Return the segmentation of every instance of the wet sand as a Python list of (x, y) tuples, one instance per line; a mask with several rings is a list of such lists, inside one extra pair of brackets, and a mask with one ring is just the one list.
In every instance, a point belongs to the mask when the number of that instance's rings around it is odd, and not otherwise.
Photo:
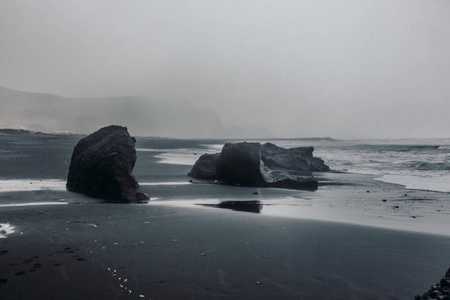
[[(153, 198), (148, 204), (111, 204), (58, 189), (0, 192), (0, 204), (10, 204), (0, 208), (0, 223), (9, 223), (14, 232), (0, 239), (0, 299), (345, 299), (410, 299), (426, 290), (440, 279), (450, 265), (450, 237), (444, 234), (449, 223), (447, 194), (405, 190), (399, 186), (377, 182), (366, 176), (347, 174), (327, 174), (320, 178), (322, 185), (317, 192), (290, 191), (274, 189), (253, 189), (196, 183), (176, 185), (172, 184), (154, 185), (158, 182), (187, 182), (188, 166), (158, 164), (154, 152), (139, 152), (134, 174), (140, 183), (152, 183), (141, 188)], [(72, 149), (80, 137), (68, 136), (0, 136), (0, 180), (24, 180), (65, 179)], [(259, 214), (197, 205), (201, 203), (217, 203), (224, 200), (261, 201), (262, 209)], [(287, 198), (292, 211), (306, 211), (304, 216), (270, 212), (270, 206), (277, 206), (277, 200)], [(175, 142), (170, 140), (138, 140), (138, 146), (167, 148)], [(14, 205), (44, 202), (68, 204), (62, 205)]]

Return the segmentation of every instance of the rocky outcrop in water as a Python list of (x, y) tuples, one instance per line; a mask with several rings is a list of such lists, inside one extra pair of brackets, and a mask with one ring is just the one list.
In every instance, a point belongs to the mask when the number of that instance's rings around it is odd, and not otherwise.
[(72, 155), (66, 187), (70, 191), (85, 194), (92, 197), (102, 198), (108, 201), (117, 202), (133, 202), (148, 199), (147, 195), (138, 191), (139, 186), (132, 173), (136, 160), (135, 139), (129, 135), (126, 127), (112, 125), (103, 128), (80, 140), (75, 147)]
[(431, 287), (429, 291), (422, 295), (415, 296), (415, 300), (426, 300), (439, 299), (446, 300), (450, 299), (450, 269), (449, 269), (439, 283)]
[(257, 143), (238, 143), (234, 144), (228, 143), (224, 145), (215, 165), (216, 173), (216, 179), (228, 184), (236, 184), (246, 186), (261, 186), (265, 184), (264, 178), (261, 172), (261, 144)]
[(326, 165), (322, 159), (313, 156), (314, 147), (299, 147), (287, 149), (277, 146), (271, 143), (267, 143), (262, 146), (261, 158), (265, 166), (271, 169), (275, 170), (279, 169), (299, 171), (330, 171), (330, 168)]
[(305, 177), (296, 175), (300, 172), (307, 172), (309, 176), (311, 171), (329, 171), (329, 167), (324, 164), (323, 159), (312, 157), (313, 147), (303, 147), (288, 149), (282, 148), (270, 143), (262, 145), (259, 143), (244, 143), (233, 144), (229, 143), (225, 144), (221, 152), (216, 154), (206, 154), (201, 156), (197, 161), (188, 175), (196, 179), (209, 180), (213, 179), (218, 180), (224, 183), (233, 185), (286, 188), (291, 189), (317, 189), (318, 185), (317, 181), (310, 176)]

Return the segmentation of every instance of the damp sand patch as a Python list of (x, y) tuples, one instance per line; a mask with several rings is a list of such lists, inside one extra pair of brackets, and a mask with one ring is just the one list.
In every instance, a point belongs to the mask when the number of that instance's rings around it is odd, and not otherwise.
[(58, 205), (64, 205), (69, 203), (67, 202), (29, 202), (25, 203), (16, 203), (0, 204), (0, 208), (5, 207), (22, 207), (35, 206), (39, 206)]
[(139, 183), (140, 186), (167, 186), (165, 185), (169, 186), (184, 185), (189, 185), (193, 183), (188, 181), (184, 181), (182, 182), (147, 182)]
[(160, 198), (149, 201), (148, 205), (157, 205), (177, 207), (194, 207), (206, 209), (223, 209), (236, 212), (258, 214), (262, 216), (321, 221), (328, 222), (349, 224), (363, 226), (429, 234), (445, 236), (450, 236), (448, 229), (448, 216), (443, 216), (435, 214), (423, 216), (410, 215), (406, 213), (397, 212), (398, 209), (393, 208), (394, 213), (367, 210), (359, 211), (349, 207), (339, 208), (332, 206), (333, 200), (313, 201), (307, 198), (289, 197), (281, 197), (279, 198), (264, 198), (252, 200), (248, 199), (224, 198), (212, 198), (174, 199)]
[(14, 180), (0, 180), (0, 193), (7, 192), (33, 191), (38, 191), (42, 190), (49, 191), (62, 191), (66, 190), (66, 182), (62, 180), (58, 179), (47, 179), (43, 180), (27, 179), (18, 179)]

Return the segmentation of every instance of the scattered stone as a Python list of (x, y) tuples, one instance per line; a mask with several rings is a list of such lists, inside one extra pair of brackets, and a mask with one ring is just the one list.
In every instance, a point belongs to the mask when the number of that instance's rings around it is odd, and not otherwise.
[(92, 197), (102, 198), (108, 201), (117, 202), (135, 202), (141, 200), (148, 200), (148, 195), (138, 191), (139, 186), (132, 173), (136, 160), (135, 139), (129, 135), (126, 127), (113, 125), (103, 128), (80, 140), (75, 147), (72, 155), (66, 187), (70, 191), (85, 194)]
[(33, 269), (38, 269), (42, 268), (42, 267), (41, 263), (34, 263), (33, 265)]
[(33, 259), (26, 259), (21, 263), (26, 264), (33, 262)]

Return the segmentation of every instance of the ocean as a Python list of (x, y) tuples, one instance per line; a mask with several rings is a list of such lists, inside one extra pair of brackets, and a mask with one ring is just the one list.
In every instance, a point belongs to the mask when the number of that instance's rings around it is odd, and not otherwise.
[[(311, 146), (315, 147), (314, 156), (322, 158), (333, 171), (373, 175), (375, 180), (402, 185), (408, 189), (426, 190), (450, 193), (450, 139), (404, 139), (338, 140), (326, 138), (322, 139), (281, 139), (259, 140), (249, 140), (263, 143), (270, 142), (285, 148), (305, 146)], [(225, 142), (238, 142), (243, 140), (218, 141), (214, 140), (204, 140), (198, 147), (190, 148), (150, 149), (136, 149), (144, 151), (157, 151), (162, 153), (157, 155), (161, 163), (189, 165), (193, 165), (201, 154), (219, 152)]]

